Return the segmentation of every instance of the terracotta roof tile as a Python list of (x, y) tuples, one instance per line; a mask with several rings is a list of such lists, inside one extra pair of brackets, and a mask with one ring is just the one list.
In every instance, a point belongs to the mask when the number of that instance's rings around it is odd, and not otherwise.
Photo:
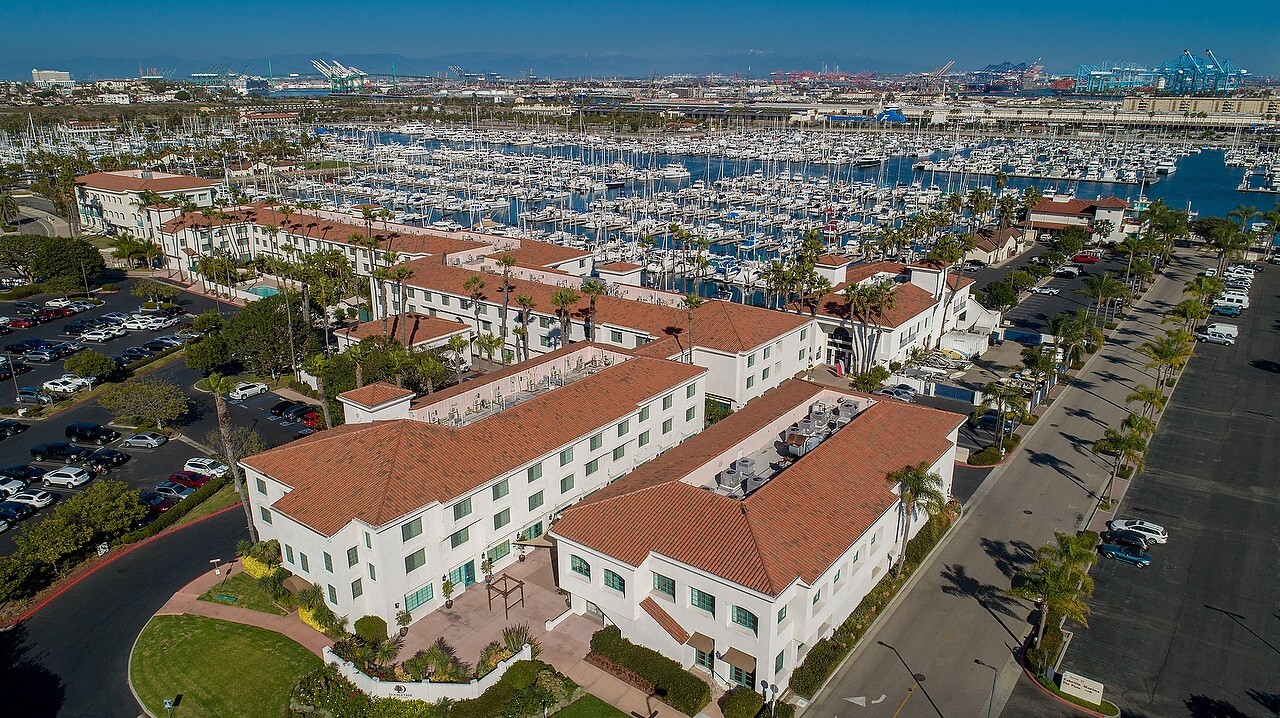
[(221, 184), (219, 180), (200, 178), (191, 176), (152, 172), (150, 178), (144, 178), (142, 170), (129, 170), (117, 172), (98, 172), (76, 178), (76, 184), (112, 192), (139, 192), (144, 191), (165, 192), (200, 189), (215, 187)]
[(964, 417), (921, 406), (888, 401), (877, 402), (817, 447), (744, 499), (732, 499), (679, 481), (682, 477), (719, 455), (761, 425), (758, 417), (747, 413), (763, 403), (784, 411), (810, 399), (818, 390), (793, 386), (804, 382), (790, 380), (733, 415), (567, 510), (552, 530), (557, 536), (589, 547), (635, 567), (656, 552), (767, 595), (776, 596), (797, 579), (813, 583), (898, 500), (886, 476), (908, 465), (938, 462), (953, 446), (948, 437), (962, 422)]
[[(938, 302), (931, 293), (909, 282), (895, 284), (893, 291), (896, 303), (880, 316), (854, 318), (857, 323), (893, 328), (906, 323), (932, 308)], [(805, 298), (804, 305), (807, 311), (816, 311), (817, 314), (841, 320), (849, 320), (850, 307), (841, 293), (851, 283), (847, 282), (836, 286), (829, 295), (822, 298), (820, 305), (816, 305), (816, 297), (810, 296)]]
[(597, 271), (605, 271), (619, 273), (627, 273), (644, 268), (640, 265), (626, 262), (616, 261), (601, 265), (596, 265)]
[(820, 256), (815, 265), (825, 267), (837, 267), (852, 264), (854, 260), (848, 257), (829, 254)]
[(382, 382), (375, 383), (341, 393), (339, 397), (368, 408), (373, 408), (392, 401), (414, 395), (412, 391)]
[(584, 259), (592, 256), (592, 252), (588, 251), (575, 249), (547, 242), (525, 239), (521, 239), (519, 248), (490, 254), (486, 256), (497, 258), (505, 254), (512, 256), (518, 266), (533, 268), (549, 267), (569, 261)]
[(1065, 201), (1057, 201), (1053, 198), (1041, 198), (1037, 203), (1033, 211), (1038, 213), (1049, 214), (1087, 216), (1092, 217), (1098, 208), (1113, 209), (1127, 209), (1130, 205), (1125, 201), (1115, 197), (1109, 197), (1104, 199), (1088, 200), (1075, 198)]
[[(453, 321), (416, 312), (408, 312), (407, 317), (408, 342), (411, 346), (469, 329), (468, 325), (458, 321)], [(355, 342), (374, 336), (382, 336), (384, 332), (382, 320), (373, 320), (336, 332)], [(398, 314), (390, 316), (389, 327), (389, 335), (397, 339), (401, 337), (400, 321), (405, 315)]]
[(655, 620), (661, 628), (680, 644), (686, 643), (691, 635), (651, 597), (647, 597), (639, 603), (641, 608)]

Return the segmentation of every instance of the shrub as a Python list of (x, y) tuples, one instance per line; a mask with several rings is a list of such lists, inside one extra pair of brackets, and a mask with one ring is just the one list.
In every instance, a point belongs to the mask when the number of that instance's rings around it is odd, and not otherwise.
[(696, 715), (710, 700), (710, 687), (698, 677), (683, 669), (678, 663), (650, 649), (636, 645), (623, 638), (617, 626), (609, 626), (595, 633), (591, 640), (591, 653), (621, 667), (631, 671), (654, 686), (654, 691), (661, 700), (684, 713), (691, 716)]
[(111, 292), (118, 291), (118, 286), (113, 283), (103, 283), (100, 288), (102, 291)]
[(0, 292), (0, 300), (7, 300), (9, 301), (23, 299), (38, 294), (42, 293), (47, 290), (42, 284), (31, 284), (15, 287), (6, 291)]
[(809, 650), (801, 664), (793, 671), (789, 684), (790, 689), (802, 696), (811, 698), (824, 683), (847, 653), (845, 646), (831, 639), (825, 638), (815, 643)]
[(780, 701), (775, 701), (773, 706), (765, 706), (759, 714), (760, 718), (794, 718), (795, 714), (795, 707), (791, 704)]
[(985, 448), (969, 456), (968, 463), (975, 466), (989, 466), (1000, 462), (1003, 458), (998, 448), (993, 445)]
[(720, 697), (719, 704), (724, 718), (754, 718), (764, 706), (764, 701), (761, 695), (752, 690), (738, 687)]
[(321, 621), (318, 616), (318, 611), (312, 609), (304, 606), (298, 610), (299, 616), (303, 623), (322, 633), (326, 633), (328, 629)]
[(146, 525), (121, 537), (120, 543), (128, 543), (138, 541), (154, 535), (171, 526), (193, 509), (226, 485), (231, 481), (231, 477), (229, 473), (223, 477), (215, 478), (196, 490), (192, 495), (177, 504)]
[(366, 615), (356, 620), (354, 624), (355, 634), (371, 642), (378, 642), (385, 641), (388, 636), (387, 630), (388, 628), (386, 621), (379, 616)]
[(1129, 479), (1133, 476), (1134, 468), (1131, 466), (1127, 466), (1127, 465), (1119, 468), (1117, 472), (1117, 477), (1123, 479)]
[(241, 563), (245, 573), (256, 579), (262, 578), (273, 571), (274, 567), (251, 556), (241, 557)]

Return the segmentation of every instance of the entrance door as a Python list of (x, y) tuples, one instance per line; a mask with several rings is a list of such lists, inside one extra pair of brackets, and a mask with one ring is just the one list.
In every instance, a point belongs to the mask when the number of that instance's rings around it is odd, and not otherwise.
[(450, 580), (456, 585), (464, 588), (473, 584), (476, 582), (476, 577), (474, 561), (468, 561), (468, 562), (450, 572)]

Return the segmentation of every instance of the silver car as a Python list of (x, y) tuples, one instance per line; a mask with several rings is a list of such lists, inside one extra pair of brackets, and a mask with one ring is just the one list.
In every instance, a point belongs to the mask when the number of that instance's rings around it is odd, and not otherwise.
[(157, 448), (168, 442), (168, 438), (164, 435), (156, 432), (141, 432), (127, 437), (121, 442), (121, 446), (125, 447), (144, 448)]

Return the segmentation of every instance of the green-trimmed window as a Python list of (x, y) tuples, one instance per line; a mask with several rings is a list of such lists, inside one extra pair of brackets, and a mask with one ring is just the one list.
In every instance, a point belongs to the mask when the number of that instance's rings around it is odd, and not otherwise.
[(501, 499), (509, 494), (509, 480), (504, 479), (492, 487), (492, 496), (494, 501)]
[(667, 410), (671, 408), (673, 403), (673, 395), (668, 395), (662, 398), (662, 409)]
[[(527, 473), (528, 481), (532, 482), (541, 478), (543, 474), (542, 468), (542, 464), (538, 463), (528, 468)], [(570, 453), (570, 459), (572, 458), (571, 449), (569, 449)], [(562, 461), (561, 465), (563, 466), (564, 462)], [(563, 451), (561, 455), (563, 459)]]
[(653, 572), (652, 577), (654, 590), (658, 592), (666, 595), (673, 599), (675, 598), (675, 583), (673, 579), (659, 573)]
[(529, 497), (528, 502), (529, 511), (535, 509), (541, 506), (544, 502), (544, 491), (539, 491)]
[(433, 599), (433, 584), (429, 584), (410, 593), (405, 595), (405, 610), (412, 611), (421, 606), (427, 603)]
[(501, 528), (510, 523), (510, 509), (508, 508), (494, 515), (493, 521), (495, 530)]
[(734, 623), (743, 627), (749, 630), (753, 633), (758, 634), (758, 617), (753, 613), (739, 606), (733, 606), (731, 612), (731, 619)]
[(618, 574), (608, 569), (604, 569), (603, 572), (604, 585), (609, 588), (625, 594), (625, 579)]
[(452, 548), (456, 548), (466, 543), (469, 539), (469, 530), (465, 526), (464, 528), (456, 532), (450, 536), (450, 543)]
[(622, 420), (617, 426), (617, 436), (620, 437), (625, 436), (629, 431), (629, 420)]
[(351, 584), (351, 588), (352, 598), (355, 599), (359, 598), (363, 594), (362, 579), (357, 578)]
[(561, 479), (560, 486), (560, 492), (563, 494), (568, 492), (573, 489), (575, 480), (572, 474)]
[(625, 456), (626, 450), (626, 444), (618, 446), (614, 449), (613, 454), (613, 460), (616, 461), (621, 460)]
[(359, 560), (358, 547), (354, 546), (348, 549), (347, 552), (348, 568), (353, 567), (357, 564)]
[(559, 457), (561, 467), (568, 465), (573, 459), (573, 447), (568, 447), (560, 452)]
[(638, 446), (642, 447), (648, 444), (650, 439), (650, 432), (646, 430), (639, 435), (638, 440)]
[(425, 549), (419, 549), (404, 558), (405, 568), (407, 574), (425, 565)]
[(585, 465), (585, 474), (589, 476), (595, 473), (598, 469), (598, 459), (594, 459)]
[(602, 445), (603, 439), (602, 433), (598, 433), (590, 437), (589, 442), (590, 450), (594, 451), (599, 449)]
[(467, 498), (453, 506), (453, 517), (455, 521), (460, 520), (471, 513), (472, 509), (471, 499)]
[(323, 563), (324, 567), (327, 572), (333, 572), (333, 564), (331, 555), (326, 552), (322, 552)]
[(421, 516), (401, 526), (402, 534), (402, 542), (406, 542), (416, 537), (423, 532)]
[(715, 596), (691, 587), (690, 591), (691, 605), (709, 613), (713, 616), (715, 615)]
[(671, 432), (673, 427), (673, 419), (666, 419), (662, 425), (662, 433), (666, 434)]
[(581, 558), (575, 555), (571, 555), (570, 562), (571, 571), (584, 577), (590, 578), (591, 572), (591, 568), (588, 562)]
[(780, 624), (786, 619), (787, 615), (787, 606), (784, 605), (778, 610), (777, 615), (777, 623)]

